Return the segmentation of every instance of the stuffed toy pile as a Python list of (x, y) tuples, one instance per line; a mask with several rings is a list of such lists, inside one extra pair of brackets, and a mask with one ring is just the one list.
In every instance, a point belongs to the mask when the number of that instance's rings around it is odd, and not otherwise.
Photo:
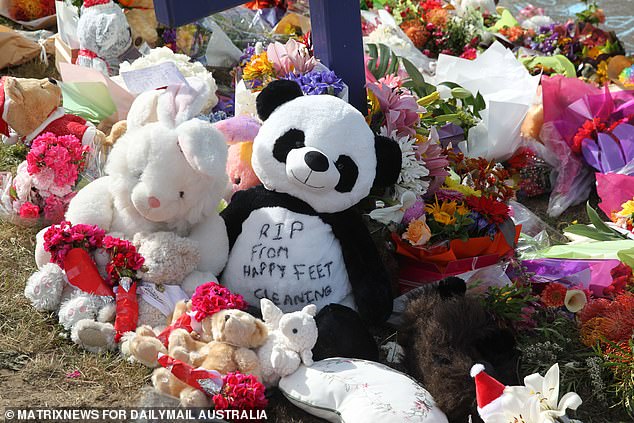
[[(66, 220), (73, 224), (95, 225), (113, 236), (135, 241), (145, 260), (146, 274), (140, 278), (145, 282), (139, 289), (139, 323), (161, 330), (165, 325), (176, 301), (190, 297), (200, 284), (215, 280), (226, 262), (228, 246), (224, 224), (216, 210), (228, 184), (224, 171), (226, 160), (226, 147), (223, 136), (207, 122), (193, 118), (209, 99), (204, 82), (191, 78), (188, 85), (144, 93), (135, 100), (129, 114), (126, 133), (116, 144), (108, 158), (105, 176), (90, 183), (73, 198), (66, 214)], [(56, 310), (59, 304), (60, 320), (71, 332), (73, 341), (92, 351), (112, 350), (116, 347), (110, 313), (104, 316), (98, 307), (92, 307), (89, 313), (78, 313), (86, 303), (95, 302), (94, 296), (74, 290), (71, 302), (60, 303), (69, 297), (63, 294), (68, 288), (63, 281), (47, 274), (59, 275), (59, 271), (49, 266), (50, 255), (44, 248), (44, 229), (38, 235), (36, 262), (41, 269), (30, 279), (25, 292), (34, 304), (46, 303), (45, 310)], [(164, 172), (167, 165), (171, 172)]]

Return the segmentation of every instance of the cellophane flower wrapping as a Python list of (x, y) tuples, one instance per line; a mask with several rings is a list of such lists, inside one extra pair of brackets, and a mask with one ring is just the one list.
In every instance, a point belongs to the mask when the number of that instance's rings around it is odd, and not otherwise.
[[(510, 158), (515, 153), (521, 142), (520, 127), (535, 97), (540, 77), (531, 75), (510, 50), (506, 49), (502, 44), (496, 42), (474, 60), (469, 60), (447, 55), (439, 55), (435, 79), (435, 83), (452, 82), (457, 84), (474, 94), (481, 93), (487, 106), (481, 113), (481, 121), (474, 127), (469, 130), (467, 141), (459, 144), (460, 149), (469, 157), (483, 157), (490, 160), (494, 159), (500, 161)], [(501, 120), (498, 116), (505, 116)]]

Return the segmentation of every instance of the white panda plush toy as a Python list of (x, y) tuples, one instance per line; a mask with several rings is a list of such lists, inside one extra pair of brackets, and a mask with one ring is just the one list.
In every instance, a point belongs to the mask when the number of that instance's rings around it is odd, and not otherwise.
[[(230, 245), (230, 255), (221, 279), (227, 288), (244, 296), (250, 304), (259, 304), (261, 298), (268, 298), (285, 313), (301, 310), (306, 305), (315, 304), (319, 312), (316, 318), (320, 333), (315, 353), (317, 359), (333, 356), (363, 356), (358, 358), (376, 359), (376, 346), (364, 325), (384, 322), (393, 310), (390, 279), (360, 214), (353, 208), (370, 193), (371, 188), (388, 186), (396, 182), (401, 168), (401, 152), (397, 143), (387, 138), (374, 135), (360, 112), (341, 99), (328, 95), (304, 96), (296, 82), (280, 80), (269, 84), (257, 97), (257, 112), (263, 124), (253, 143), (252, 167), (263, 185), (236, 193), (222, 215), (226, 223)], [(373, 347), (350, 348), (352, 338)]]

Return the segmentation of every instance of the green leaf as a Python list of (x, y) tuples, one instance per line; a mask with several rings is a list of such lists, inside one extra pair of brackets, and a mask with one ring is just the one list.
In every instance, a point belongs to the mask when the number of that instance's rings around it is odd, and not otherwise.
[(597, 229), (584, 225), (572, 225), (565, 228), (564, 231), (569, 233), (586, 237), (592, 239), (600, 241), (609, 241), (614, 240), (614, 236), (612, 236), (606, 233), (598, 231)]
[(383, 44), (379, 44), (379, 55), (378, 59), (379, 63), (377, 72), (380, 76), (378, 77), (380, 78), (385, 76), (388, 68), (390, 57), (391, 51), (387, 45)]
[(423, 97), (428, 95), (436, 91), (436, 87), (426, 82), (422, 74), (418, 70), (414, 64), (407, 59), (401, 56), (401, 61), (405, 70), (408, 74), (412, 83), (411, 88), (415, 90), (419, 97)]
[(634, 248), (630, 248), (632, 249), (622, 250), (617, 253), (617, 256), (622, 262), (631, 267), (634, 268)]
[(611, 228), (607, 226), (598, 214), (596, 210), (591, 207), (589, 201), (588, 201), (586, 205), (586, 210), (589, 218), (591, 222), (598, 231), (608, 234), (612, 235), (618, 239), (625, 239), (626, 236)]

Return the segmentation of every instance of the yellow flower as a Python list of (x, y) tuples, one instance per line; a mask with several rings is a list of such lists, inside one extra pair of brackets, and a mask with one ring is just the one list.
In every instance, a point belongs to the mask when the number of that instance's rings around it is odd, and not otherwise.
[(466, 215), (470, 213), (470, 209), (462, 204), (461, 205), (457, 207), (457, 213), (462, 216)]
[(264, 80), (273, 79), (275, 76), (273, 65), (268, 59), (266, 51), (258, 55), (254, 55), (250, 62), (246, 65), (243, 71), (243, 78), (245, 81), (258, 79), (264, 81)]
[(436, 212), (438, 213), (433, 213), (434, 219), (437, 222), (444, 225), (449, 225), (455, 223), (456, 219), (452, 216), (445, 212)]
[(626, 202), (621, 205), (622, 209), (617, 215), (621, 217), (628, 217), (634, 214), (634, 200), (631, 200)]
[(372, 91), (373, 90), (367, 90), (368, 101), (369, 105), (369, 109), (370, 109), (368, 114), (366, 117), (366, 121), (369, 125), (372, 121), (372, 117), (380, 113), (381, 111), (380, 104), (376, 96)]
[(466, 196), (470, 196), (481, 197), (481, 191), (477, 190), (465, 185), (463, 185), (447, 176), (445, 180), (443, 188), (444, 189), (455, 191), (459, 192)]
[(440, 205), (437, 200), (434, 204), (427, 204), (425, 207), (426, 212), (432, 214), (435, 221), (441, 224), (446, 225), (453, 224), (456, 220), (454, 216), (456, 212), (457, 206), (456, 202), (452, 201), (444, 201)]
[(414, 246), (419, 246), (423, 245), (427, 243), (431, 237), (431, 231), (426, 222), (426, 218), (424, 214), (423, 216), (416, 220), (410, 222), (406, 231), (403, 235), (403, 239), (407, 240)]

